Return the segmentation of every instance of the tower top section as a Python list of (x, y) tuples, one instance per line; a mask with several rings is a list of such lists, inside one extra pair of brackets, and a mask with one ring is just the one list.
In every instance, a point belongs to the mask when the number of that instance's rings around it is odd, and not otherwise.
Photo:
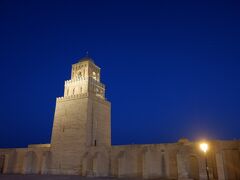
[(87, 56), (86, 56), (82, 58), (78, 62), (72, 65), (72, 68), (71, 79), (84, 79), (91, 78), (97, 81), (98, 82), (100, 82), (100, 68), (95, 64), (93, 59)]
[(92, 95), (98, 97), (102, 99), (105, 99), (105, 85), (101, 83), (100, 78), (100, 68), (94, 63), (93, 59), (87, 56), (81, 58), (78, 62), (72, 65), (71, 75), (71, 79), (66, 81), (65, 80), (64, 97), (62, 98), (77, 98), (83, 96), (87, 96)]

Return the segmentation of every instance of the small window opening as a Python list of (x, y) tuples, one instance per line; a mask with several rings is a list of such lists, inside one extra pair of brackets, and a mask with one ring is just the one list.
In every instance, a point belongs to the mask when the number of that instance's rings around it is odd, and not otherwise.
[(96, 80), (97, 80), (96, 75), (96, 73), (94, 71), (92, 74), (93, 79)]
[(80, 72), (78, 73), (78, 77), (82, 78), (80, 77), (82, 77), (82, 73)]

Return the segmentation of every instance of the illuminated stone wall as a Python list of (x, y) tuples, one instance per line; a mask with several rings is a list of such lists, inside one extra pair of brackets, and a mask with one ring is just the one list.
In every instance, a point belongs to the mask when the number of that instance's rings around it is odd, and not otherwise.
[(100, 68), (95, 65), (91, 59), (85, 58), (72, 66), (71, 79), (65, 82), (64, 97), (57, 98), (54, 121), (51, 144), (52, 160), (51, 171), (55, 173), (78, 174), (81, 163), (81, 158), (89, 147), (94, 146), (105, 146), (109, 147), (111, 145), (110, 120), (110, 116), (111, 106), (109, 102), (105, 100), (105, 86), (100, 81)]
[[(199, 149), (199, 142), (179, 142), (177, 143), (166, 144), (134, 145), (114, 146), (110, 147), (102, 146), (92, 146), (85, 149), (81, 154), (75, 155), (72, 154), (65, 158), (77, 159), (79, 163), (78, 167), (72, 167), (77, 169), (73, 171), (66, 170), (69, 168), (60, 167), (57, 169), (52, 168), (52, 158), (55, 156), (49, 147), (43, 147), (11, 149), (0, 149), (0, 156), (5, 156), (5, 160), (3, 173), (40, 174), (73, 174), (83, 176), (96, 177), (101, 176), (128, 177), (155, 178), (182, 179), (206, 179), (205, 159), (202, 153)], [(207, 157), (209, 169), (209, 174), (211, 179), (228, 180), (238, 180), (240, 176), (240, 141), (209, 141), (210, 148)]]
[[(101, 83), (100, 68), (94, 64), (93, 60), (89, 58), (85, 58), (72, 66), (71, 79), (66, 81), (64, 85), (64, 96), (56, 99), (56, 104), (52, 134), (51, 144), (30, 145), (26, 148), (0, 149), (0, 173), (8, 174), (71, 174), (83, 176), (98, 177), (108, 176), (119, 177), (161, 178), (186, 180), (195, 179), (207, 179), (204, 154), (199, 149), (199, 142), (190, 142), (186, 139), (182, 139), (175, 143), (135, 145), (111, 146), (111, 104), (105, 98), (105, 86)], [(240, 141), (220, 141), (209, 141), (209, 150), (207, 154), (207, 159), (209, 170), (210, 179), (229, 180), (236, 180), (240, 179)]]

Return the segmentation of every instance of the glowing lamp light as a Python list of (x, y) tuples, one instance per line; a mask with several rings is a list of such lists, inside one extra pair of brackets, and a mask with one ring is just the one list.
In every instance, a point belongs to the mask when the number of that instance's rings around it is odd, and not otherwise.
[(205, 154), (208, 150), (208, 144), (206, 143), (202, 143), (200, 144), (200, 148)]
[(203, 150), (205, 158), (205, 163), (207, 176), (207, 180), (210, 180), (209, 176), (208, 165), (207, 158), (207, 154), (206, 154), (208, 150), (208, 148), (209, 148), (207, 143), (206, 142), (202, 142), (201, 144), (200, 142), (200, 148), (202, 152)]

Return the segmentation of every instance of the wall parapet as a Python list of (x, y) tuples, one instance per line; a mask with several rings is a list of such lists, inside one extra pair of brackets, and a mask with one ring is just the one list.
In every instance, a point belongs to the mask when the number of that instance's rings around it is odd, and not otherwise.
[(51, 144), (32, 144), (28, 145), (28, 148), (50, 148), (51, 146)]
[(73, 83), (77, 83), (85, 81), (85, 82), (88, 81), (92, 84), (96, 84), (98, 86), (102, 88), (105, 88), (105, 85), (100, 82), (99, 82), (91, 77), (86, 78), (84, 77), (78, 77), (73, 79), (67, 80), (65, 82), (65, 86)]
[(84, 93), (80, 94), (72, 95), (64, 97), (63, 96), (61, 97), (57, 97), (57, 101), (61, 101), (70, 100), (78, 98), (83, 98), (88, 97), (89, 93)]

